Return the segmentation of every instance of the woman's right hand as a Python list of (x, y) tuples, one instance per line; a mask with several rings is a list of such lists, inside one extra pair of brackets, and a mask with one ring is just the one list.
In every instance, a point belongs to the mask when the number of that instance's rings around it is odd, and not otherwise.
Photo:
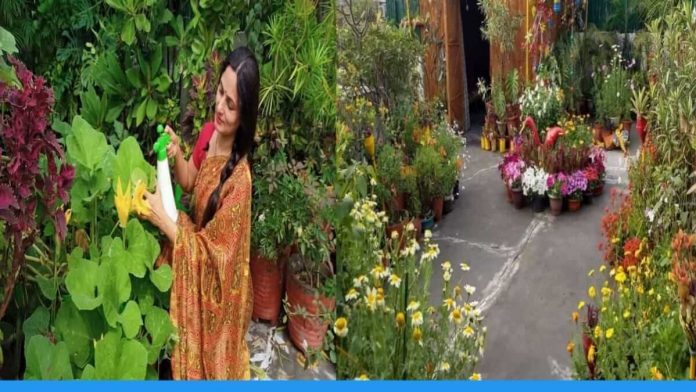
[(170, 159), (179, 157), (181, 152), (179, 137), (175, 134), (172, 128), (168, 124), (165, 127), (165, 132), (169, 135), (171, 140), (167, 148), (167, 157)]

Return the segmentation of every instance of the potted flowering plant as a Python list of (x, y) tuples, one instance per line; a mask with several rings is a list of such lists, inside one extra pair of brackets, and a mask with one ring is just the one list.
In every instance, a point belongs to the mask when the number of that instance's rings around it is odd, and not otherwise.
[(503, 181), (506, 188), (506, 194), (509, 202), (512, 203), (512, 194), (509, 182), (508, 183), (507, 172), (506, 167), (513, 162), (521, 160), (519, 154), (510, 152), (504, 155), (503, 161), (498, 165), (498, 169), (500, 173), (501, 178)]
[(532, 87), (526, 89), (520, 98), (522, 117), (531, 116), (537, 125), (540, 133), (540, 137), (544, 138), (547, 128), (552, 126), (557, 122), (562, 110), (563, 96), (563, 92), (553, 80), (553, 78), (545, 79), (538, 75)]
[(496, 126), (497, 124), (496, 134), (498, 145), (498, 151), (505, 154), (506, 140), (506, 118), (507, 111), (506, 107), (505, 90), (503, 84), (499, 80), (492, 84), (492, 98), (495, 111), (497, 117)]
[(562, 211), (563, 197), (564, 196), (563, 191), (567, 178), (567, 176), (562, 172), (558, 172), (560, 173), (550, 174), (547, 178), (547, 192), (549, 197), (551, 213), (554, 215), (560, 215), (561, 211)]
[(574, 212), (579, 210), (581, 206), (584, 191), (587, 189), (587, 178), (586, 178), (583, 170), (577, 170), (567, 177), (567, 181), (565, 182), (563, 191), (564, 195), (568, 197), (568, 207), (571, 212)]
[(604, 150), (598, 147), (593, 147), (590, 152), (590, 165), (596, 169), (597, 175), (597, 181), (592, 189), (594, 197), (596, 197), (601, 195), (603, 191), (606, 174), (606, 169), (604, 163), (605, 159), (605, 155)]
[(534, 212), (542, 212), (545, 207), (546, 194), (548, 185), (547, 184), (548, 173), (543, 168), (534, 166), (529, 166), (524, 172), (522, 179), (522, 188), (524, 195), (532, 199), (532, 208)]
[(512, 201), (514, 206), (519, 209), (523, 207), (524, 201), (522, 190), (522, 176), (526, 165), (524, 161), (519, 158), (515, 160), (512, 160), (503, 167), (503, 175), (506, 180), (512, 194)]

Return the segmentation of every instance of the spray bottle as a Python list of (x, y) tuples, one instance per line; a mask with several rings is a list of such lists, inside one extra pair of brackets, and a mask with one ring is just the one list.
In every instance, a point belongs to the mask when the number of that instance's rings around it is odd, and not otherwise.
[(163, 206), (168, 216), (175, 222), (177, 221), (178, 215), (176, 204), (173, 192), (172, 184), (167, 155), (167, 147), (171, 140), (170, 136), (164, 132), (164, 127), (160, 123), (157, 128), (158, 138), (154, 145), (153, 149), (157, 157), (157, 182), (162, 198)]

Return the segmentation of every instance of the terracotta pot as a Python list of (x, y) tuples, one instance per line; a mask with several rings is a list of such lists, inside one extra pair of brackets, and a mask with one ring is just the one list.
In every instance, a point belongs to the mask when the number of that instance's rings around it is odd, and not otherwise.
[(614, 143), (613, 134), (609, 133), (609, 134), (604, 133), (603, 136), (603, 140), (604, 148), (608, 150), (610, 150), (614, 148), (615, 147)]
[(623, 120), (622, 123), (623, 130), (627, 132), (630, 132), (632, 125), (632, 120), (628, 119), (630, 120)]
[(510, 187), (507, 183), (505, 185), (506, 189), (506, 193), (509, 204), (513, 202), (513, 197), (512, 192)]
[(643, 144), (644, 144), (647, 131), (646, 126), (647, 128), (647, 119), (644, 117), (640, 116), (637, 118), (636, 125), (636, 129), (640, 139), (642, 145)]
[(256, 321), (268, 321), (273, 326), (277, 325), (281, 306), (282, 298), (284, 262), (285, 257), (281, 256), (279, 261), (267, 259), (257, 253), (253, 253), (250, 259), (250, 267), (254, 299), (253, 305), (252, 318)]
[(521, 189), (512, 189), (511, 188), (513, 205), (516, 207), (514, 208), (520, 209), (524, 207), (524, 196)]
[(564, 199), (560, 198), (549, 197), (550, 206), (551, 214), (555, 216), (557, 216), (561, 214), (563, 205), (563, 200)]
[(602, 123), (603, 122), (597, 121), (594, 123), (593, 132), (593, 136), (594, 140), (598, 142), (602, 142), (603, 140), (602, 136), (604, 132), (604, 127)]
[(439, 222), (442, 218), (443, 212), (444, 198), (442, 197), (438, 197), (433, 199), (431, 203), (431, 207), (433, 211), (434, 217), (435, 222)]
[[(323, 321), (321, 315), (328, 312), (332, 312), (335, 308), (335, 298), (331, 298), (320, 295), (318, 295), (317, 291), (300, 280), (296, 274), (289, 274), (287, 284), (287, 300), (289, 313), (288, 320), (288, 330), (291, 340), (298, 350), (306, 354), (305, 343), (306, 341), (306, 348), (317, 350), (322, 348), (323, 344), (323, 340), (329, 326), (328, 321)], [(307, 312), (307, 316), (302, 316), (295, 314), (299, 309), (303, 309)]]
[(569, 198), (568, 203), (568, 208), (570, 212), (574, 212), (579, 211), (582, 205), (582, 199)]
[[(416, 238), (419, 238), (420, 232), (420, 219), (410, 219), (408, 220), (404, 220), (400, 222), (389, 225), (385, 230), (388, 238), (391, 238), (391, 233), (395, 230), (401, 239), (408, 222), (412, 222), (414, 225), (416, 233)], [(402, 250), (406, 246), (407, 242), (402, 239), (402, 241), (399, 245), (399, 249)]]

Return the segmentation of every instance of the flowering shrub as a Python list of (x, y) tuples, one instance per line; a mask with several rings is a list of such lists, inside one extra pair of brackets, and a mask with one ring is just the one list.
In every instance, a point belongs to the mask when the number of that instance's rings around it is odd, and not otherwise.
[(526, 165), (519, 155), (513, 153), (509, 153), (505, 155), (503, 162), (500, 163), (498, 167), (502, 178), (505, 183), (512, 188), (520, 188), (522, 185), (522, 177)]
[(567, 178), (562, 187), (562, 194), (573, 199), (582, 198), (582, 194), (587, 188), (587, 179), (585, 176), (584, 171), (580, 170), (574, 172), (569, 176)]
[[(416, 241), (414, 225), (410, 222), (401, 236), (395, 231), (387, 238), (384, 230), (386, 219), (383, 212), (377, 212), (375, 197), (361, 199), (353, 204), (346, 220), (339, 230), (340, 258), (347, 261), (340, 266), (344, 271), (338, 274), (343, 295), (338, 298), (340, 312), (333, 328), (338, 340), (338, 379), (422, 379), (481, 378), (473, 370), (483, 352), (485, 329), (481, 324), (482, 318), (477, 302), (469, 300), (475, 289), (468, 285), (463, 287), (450, 285), (453, 267), (448, 260), (440, 265), (445, 283), (443, 290), (443, 304), (430, 307), (430, 283), (434, 263), (439, 253), (438, 246), (430, 242), (430, 232), (426, 231), (422, 245)], [(466, 271), (469, 267), (463, 262), (460, 267)]]
[(520, 99), (521, 109), (523, 118), (530, 115), (535, 121), (538, 127), (539, 132), (542, 137), (544, 136), (547, 128), (553, 126), (558, 120), (562, 111), (563, 103), (563, 93), (559, 86), (553, 81), (538, 75), (533, 85), (525, 90)]
[(556, 198), (560, 198), (565, 195), (563, 190), (567, 181), (567, 177), (563, 172), (559, 173), (552, 174), (547, 177), (547, 188), (549, 197)]
[(545, 195), (548, 188), (547, 182), (548, 174), (543, 168), (533, 166), (529, 166), (525, 171), (522, 178), (522, 187), (524, 195), (532, 195), (541, 196)]

